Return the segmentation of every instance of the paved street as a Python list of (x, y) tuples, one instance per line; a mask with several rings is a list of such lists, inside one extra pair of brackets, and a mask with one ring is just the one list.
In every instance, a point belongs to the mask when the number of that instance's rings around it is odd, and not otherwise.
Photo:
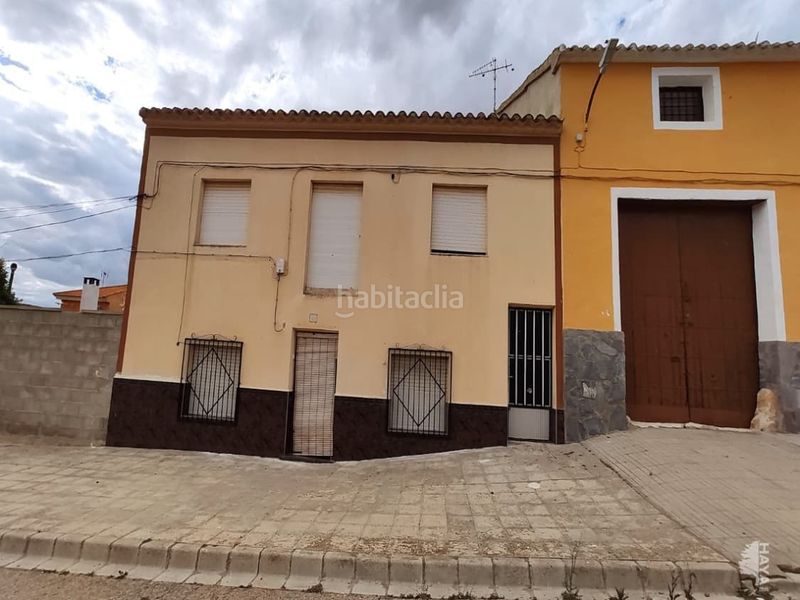
[(696, 429), (647, 428), (595, 438), (584, 443), (587, 448), (612, 467), (652, 502), (733, 561), (737, 561), (744, 546), (756, 540), (770, 544), (770, 564), (774, 572), (778, 564), (800, 565), (800, 436)]
[(409, 458), (353, 463), (311, 464), (250, 457), (169, 451), (17, 445), (0, 445), (0, 529), (40, 530), (51, 533), (207, 544), (254, 546), (278, 551), (298, 549), (379, 554), (568, 557), (573, 540), (579, 541), (583, 558), (655, 560), (722, 560), (719, 554), (649, 503), (601, 461), (580, 445), (517, 444), (509, 447)]

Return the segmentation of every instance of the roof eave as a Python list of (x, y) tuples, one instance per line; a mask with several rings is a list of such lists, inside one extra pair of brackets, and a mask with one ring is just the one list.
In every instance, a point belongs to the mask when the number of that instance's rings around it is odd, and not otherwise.
[(445, 113), (399, 113), (290, 111), (209, 109), (143, 108), (140, 114), (152, 135), (209, 135), (222, 134), (236, 136), (256, 135), (274, 137), (340, 137), (356, 139), (417, 137), (479, 139), (485, 137), (558, 139), (561, 131), (561, 120), (553, 116), (469, 115)]

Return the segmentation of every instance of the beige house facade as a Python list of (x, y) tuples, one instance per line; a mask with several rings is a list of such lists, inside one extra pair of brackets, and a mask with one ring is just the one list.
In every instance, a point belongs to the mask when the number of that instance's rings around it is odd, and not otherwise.
[(557, 118), (388, 113), (330, 113), (177, 109), (142, 109), (146, 137), (123, 334), (109, 422), (108, 444), (346, 460), (505, 444), (509, 438), (560, 440), (558, 368), (557, 190), (553, 174), (557, 169), (560, 122)]

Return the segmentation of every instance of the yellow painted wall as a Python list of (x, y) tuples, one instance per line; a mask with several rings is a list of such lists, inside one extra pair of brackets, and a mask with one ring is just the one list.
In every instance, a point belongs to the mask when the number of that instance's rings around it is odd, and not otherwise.
[[(777, 175), (759, 176), (754, 173), (786, 174), (800, 173), (795, 140), (800, 134), (798, 112), (800, 92), (800, 63), (719, 63), (722, 96), (723, 130), (656, 130), (653, 126), (651, 88), (651, 68), (650, 64), (612, 63), (601, 82), (592, 108), (585, 148), (576, 152), (575, 135), (583, 129), (583, 114), (598, 69), (595, 64), (566, 64), (560, 67), (562, 116), (565, 120), (561, 146), (562, 188), (562, 223), (564, 307), (564, 328), (613, 330), (610, 187), (747, 189), (773, 190), (776, 194), (787, 340), (800, 340), (800, 236), (796, 235), (800, 217), (800, 178)], [(517, 113), (515, 100), (505, 111)], [(798, 182), (794, 185), (779, 185), (787, 181)]]
[[(145, 192), (154, 192), (158, 164), (163, 161), (192, 161), (196, 167), (161, 165), (157, 197), (144, 203), (135, 272), (122, 377), (179, 381), (183, 347), (177, 343), (192, 335), (218, 334), (243, 340), (242, 387), (283, 390), (292, 389), (293, 329), (339, 331), (337, 395), (386, 398), (388, 347), (422, 344), (453, 351), (452, 401), (457, 403), (507, 405), (507, 308), (510, 303), (554, 306), (553, 182), (548, 179), (405, 172), (395, 184), (388, 173), (335, 167), (325, 171), (200, 167), (209, 163), (231, 163), (345, 165), (353, 167), (416, 165), (439, 169), (552, 169), (552, 146), (422, 142), (152, 137), (150, 145)], [(464, 293), (463, 310), (358, 310), (347, 320), (336, 316), (337, 298), (304, 295), (309, 207), (313, 182), (363, 182), (359, 288), (399, 286), (404, 290), (431, 291), (436, 283)], [(484, 185), (488, 187), (488, 255), (484, 257), (435, 256), (430, 254), (431, 191), (434, 184)], [(202, 179), (252, 180), (247, 248), (207, 248), (194, 246)], [(286, 322), (285, 331), (274, 332), (273, 317), (276, 282), (267, 256), (288, 258), (288, 273), (279, 284), (278, 325)], [(146, 251), (184, 252), (188, 250), (217, 256), (182, 256), (150, 254)], [(223, 257), (227, 253), (254, 255), (261, 258)], [(291, 197), (291, 242), (287, 236)], [(310, 312), (318, 314), (318, 323), (309, 322)]]

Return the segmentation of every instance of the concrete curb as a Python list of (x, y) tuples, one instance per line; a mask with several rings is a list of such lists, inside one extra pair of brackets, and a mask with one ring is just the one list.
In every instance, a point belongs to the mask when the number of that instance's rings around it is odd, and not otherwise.
[[(429, 596), (433, 598), (469, 597), (478, 598), (500, 597), (510, 600), (559, 598), (569, 580), (570, 561), (561, 558), (413, 556), (386, 556), (300, 550), (281, 552), (246, 546), (217, 546), (96, 536), (88, 538), (71, 534), (57, 535), (33, 531), (0, 531), (0, 567), (114, 576), (167, 582), (332, 592), (401, 597)], [(606, 598), (618, 588), (624, 588), (631, 600), (664, 595), (673, 578), (681, 594), (691, 579), (694, 596), (734, 596), (739, 587), (739, 574), (732, 564), (720, 562), (702, 563), (676, 563), (664, 561), (577, 560), (570, 580), (584, 598)]]
[(64, 571), (74, 564), (79, 560), (82, 546), (84, 541), (88, 536), (71, 534), (66, 534), (57, 537), (51, 557), (38, 565), (37, 570), (59, 572)]
[(195, 544), (181, 543), (176, 543), (169, 549), (166, 569), (153, 580), (157, 581), (177, 583), (181, 583), (185, 581), (195, 572), (200, 546)]

